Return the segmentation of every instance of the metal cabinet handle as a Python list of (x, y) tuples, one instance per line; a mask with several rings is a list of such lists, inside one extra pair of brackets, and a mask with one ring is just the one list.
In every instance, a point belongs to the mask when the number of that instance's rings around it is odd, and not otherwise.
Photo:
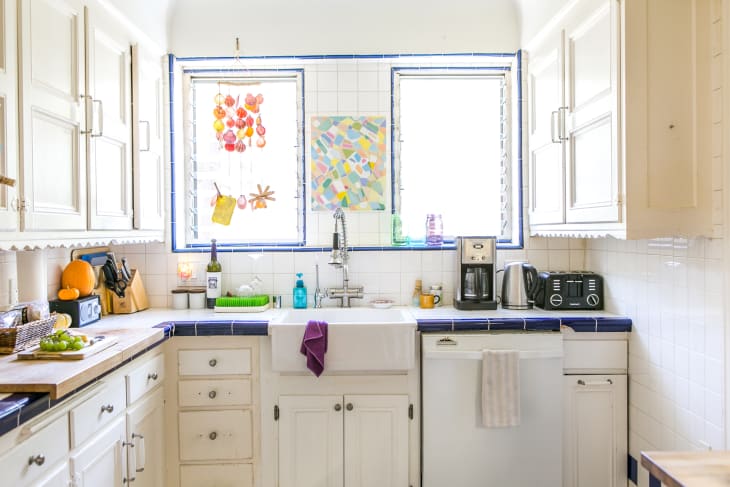
[(28, 463), (29, 466), (34, 464), (40, 466), (44, 464), (45, 460), (45, 456), (41, 454), (37, 454), (39, 455), (32, 456), (29, 458)]
[(211, 367), (215, 367), (217, 364), (217, 360), (215, 359), (210, 359), (209, 362), (209, 366)]
[(551, 139), (552, 143), (561, 144), (560, 136), (556, 139), (555, 133), (556, 135), (556, 126), (559, 122), (559, 113), (557, 110), (551, 112), (550, 125)]
[(148, 374), (147, 378), (149, 379), (147, 380), (157, 380), (158, 378), (158, 374), (155, 372)]
[[(90, 131), (90, 137), (99, 137), (103, 136), (103, 101), (96, 99), (92, 99), (92, 108), (94, 104), (98, 104), (98, 123), (99, 127), (98, 129), (98, 133), (94, 133)], [(93, 114), (92, 117), (93, 119)]]
[(558, 135), (559, 141), (567, 141), (568, 139), (566, 132), (566, 114), (569, 107), (563, 106), (558, 109), (559, 115), (560, 113), (559, 120), (559, 130)]
[(577, 379), (577, 384), (582, 386), (605, 385), (612, 385), (613, 383), (612, 379), (609, 378), (604, 381), (591, 381), (587, 382), (581, 379)]
[(145, 124), (146, 126), (146, 147), (144, 148), (140, 147), (139, 150), (141, 152), (145, 152), (150, 151), (151, 145), (151, 133), (150, 122), (146, 120), (139, 120), (138, 124), (140, 125)]
[(81, 130), (79, 134), (85, 135), (93, 133), (93, 118), (89, 110), (88, 100), (92, 100), (92, 96), (81, 94), (79, 97), (82, 101), (84, 105), (84, 111), (86, 122), (86, 130)]
[(217, 433), (214, 431), (209, 434), (209, 439), (211, 440), (215, 440), (217, 437)]
[(215, 399), (217, 395), (217, 392), (215, 390), (211, 390), (208, 394), (208, 397), (211, 399)]
[(354, 408), (353, 404), (351, 403), (347, 403), (346, 407), (347, 411), (352, 411)]
[(110, 404), (106, 404), (108, 405), (103, 405), (101, 406), (101, 410), (102, 414), (104, 412), (112, 413), (114, 409), (114, 406)]
[(137, 441), (136, 447), (135, 456), (135, 472), (143, 472), (145, 468), (146, 460), (145, 440), (143, 435), (136, 433), (132, 433), (132, 439)]
[(341, 404), (337, 403), (336, 405), (335, 403), (334, 410), (338, 412), (341, 411), (342, 407)]

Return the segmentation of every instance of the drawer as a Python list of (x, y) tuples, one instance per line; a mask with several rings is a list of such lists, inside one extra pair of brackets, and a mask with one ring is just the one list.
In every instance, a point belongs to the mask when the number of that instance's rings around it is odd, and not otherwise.
[[(21, 485), (30, 485), (35, 480), (42, 476), (53, 476), (52, 472), (66, 456), (69, 450), (68, 436), (69, 432), (67, 415), (63, 414), (54, 419), (37, 432), (7, 452), (0, 460), (0, 469), (2, 481), (2, 485), (14, 486)], [(31, 463), (30, 459), (35, 459)]]
[(625, 373), (628, 365), (628, 342), (624, 340), (564, 340), (564, 371), (574, 373)]
[(185, 376), (216, 375), (247, 375), (251, 373), (251, 350), (247, 348), (239, 348), (235, 349), (215, 349), (193, 350), (179, 350), (178, 356), (179, 376)]
[(181, 380), (178, 384), (178, 391), (179, 395), (178, 402), (181, 407), (233, 406), (245, 406), (251, 404), (251, 382), (249, 378), (241, 379), (199, 380)]
[(163, 382), (165, 376), (164, 357), (161, 353), (145, 360), (141, 358), (142, 362), (125, 376), (126, 382), (127, 404), (131, 405), (133, 403), (145, 394)]
[(180, 467), (180, 487), (206, 487), (210, 486), (223, 487), (253, 487), (253, 466), (250, 464), (218, 464), (216, 465), (184, 465)]
[(69, 413), (71, 436), (71, 448), (76, 448), (116, 417), (124, 412), (126, 405), (126, 390), (123, 376), (118, 376), (107, 382), (92, 396), (80, 404), (72, 408)]
[(252, 458), (252, 415), (250, 410), (238, 410), (234, 411), (207, 411), (179, 412), (179, 427), (180, 457), (181, 461), (198, 460), (219, 460)]

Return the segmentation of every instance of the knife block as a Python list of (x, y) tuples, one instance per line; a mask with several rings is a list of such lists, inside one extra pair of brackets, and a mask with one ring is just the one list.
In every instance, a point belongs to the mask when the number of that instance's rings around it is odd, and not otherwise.
[(121, 298), (111, 291), (107, 291), (111, 298), (111, 312), (114, 314), (129, 314), (149, 308), (149, 304), (148, 300), (141, 276), (136, 269), (131, 269), (131, 276), (125, 291), (125, 296)]

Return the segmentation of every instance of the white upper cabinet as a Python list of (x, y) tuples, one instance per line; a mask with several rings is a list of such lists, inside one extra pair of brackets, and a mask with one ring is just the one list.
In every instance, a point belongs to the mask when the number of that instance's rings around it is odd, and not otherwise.
[(130, 36), (120, 25), (118, 21), (110, 17), (98, 7), (88, 6), (87, 10), (86, 29), (87, 90), (86, 101), (90, 121), (88, 125), (89, 171), (89, 230), (117, 229), (126, 230), (132, 229), (132, 132), (131, 55)]
[(709, 10), (706, 2), (679, 0), (579, 0), (564, 8), (528, 46), (530, 214), (530, 231), (532, 235), (609, 236), (634, 239), (676, 235), (711, 235), (710, 84)]
[(134, 178), (134, 228), (144, 230), (164, 230), (165, 201), (164, 164), (163, 84), (161, 59), (139, 45), (135, 45), (132, 50), (133, 56), (133, 156)]
[(50, 230), (85, 230), (87, 226), (86, 147), (82, 134), (86, 125), (84, 105), (84, 4), (79, 0), (25, 0), (20, 3), (20, 49), (21, 149), (22, 153), (21, 178), (21, 228), (27, 231)]
[[(0, 0), (0, 66), (0, 175), (16, 180), (18, 171), (18, 158), (17, 135), (18, 123), (17, 90), (17, 5), (16, 0)], [(18, 226), (18, 220), (16, 194), (16, 187), (0, 183), (0, 230), (16, 230)]]

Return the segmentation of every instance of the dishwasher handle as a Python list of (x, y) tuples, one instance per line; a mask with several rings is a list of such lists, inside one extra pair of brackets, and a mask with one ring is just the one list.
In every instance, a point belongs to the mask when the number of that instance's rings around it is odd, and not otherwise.
[[(483, 351), (468, 351), (446, 350), (439, 350), (437, 351), (427, 351), (423, 352), (423, 359), (454, 360), (483, 360)], [(563, 358), (563, 350), (562, 349), (527, 350), (519, 351), (519, 358), (528, 360), (535, 359), (540, 359)]]

